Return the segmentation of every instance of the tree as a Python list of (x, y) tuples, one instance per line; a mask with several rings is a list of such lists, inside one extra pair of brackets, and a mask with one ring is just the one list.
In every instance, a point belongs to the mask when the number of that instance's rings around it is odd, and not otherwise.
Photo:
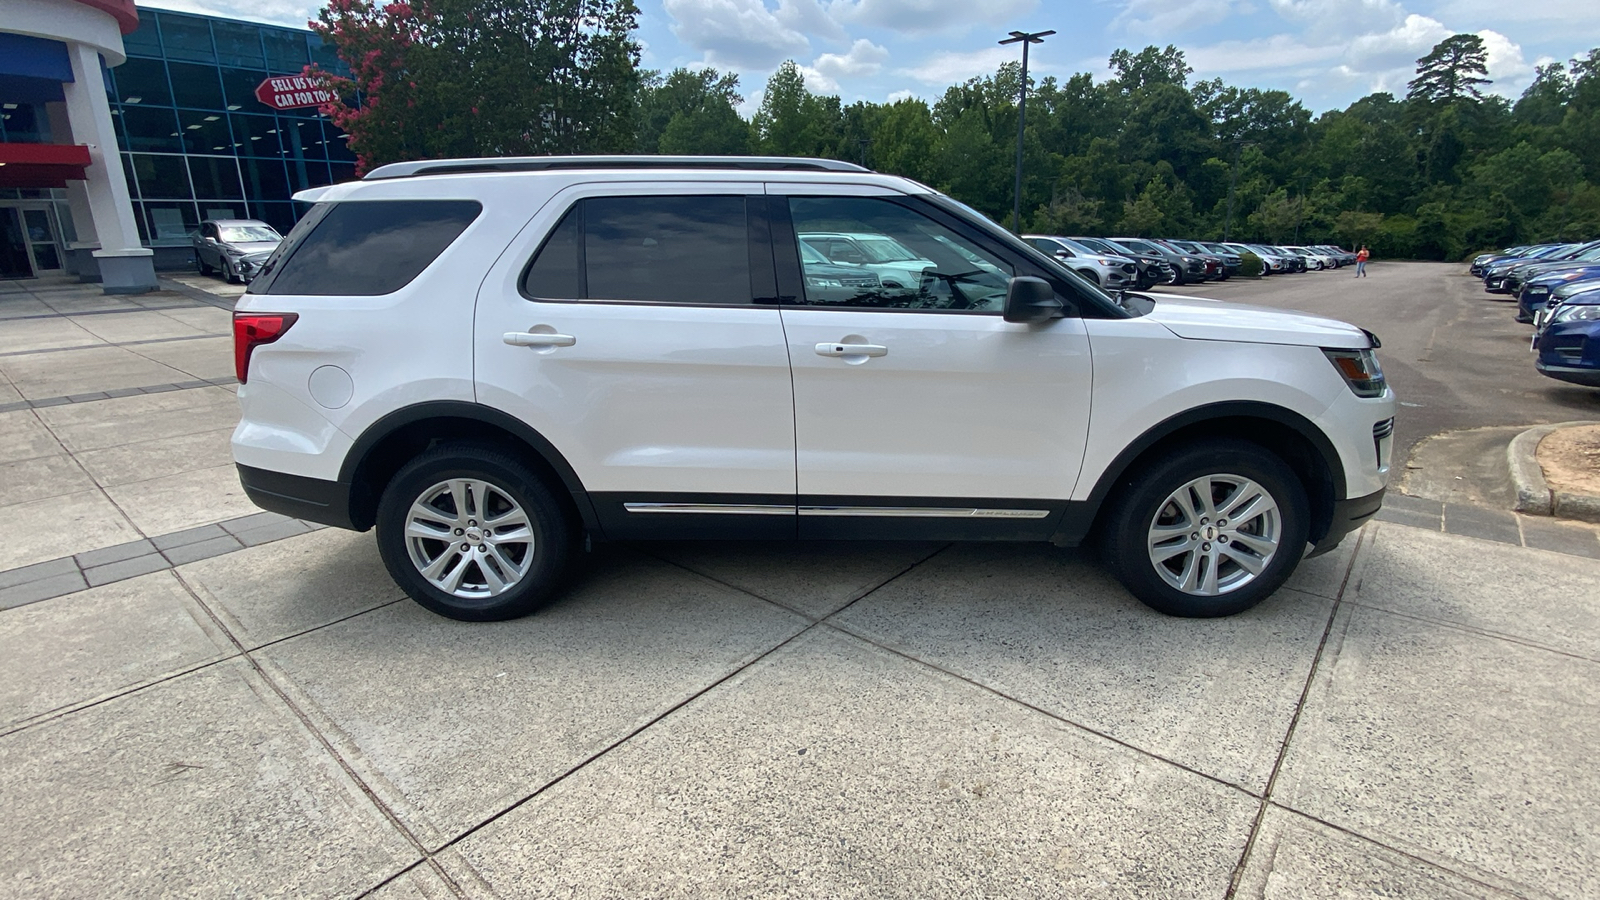
[(1193, 69), (1187, 65), (1183, 52), (1171, 44), (1162, 49), (1151, 45), (1135, 54), (1123, 49), (1114, 50), (1109, 59), (1110, 66), (1115, 74), (1114, 81), (1119, 88), (1125, 91), (1131, 91), (1154, 84), (1165, 84), (1184, 87)]
[(631, 0), (422, 0), (381, 4), (370, 0), (331, 0), (310, 26), (335, 48), (352, 73), (348, 80), (310, 67), (306, 71), (345, 97), (360, 97), (359, 104), (338, 100), (322, 108), (347, 134), (360, 171), (396, 160), (439, 157), (623, 151), (633, 146), (635, 95), (639, 86), (639, 46), (632, 38), (639, 12)]
[(1417, 60), (1417, 77), (1409, 83), (1408, 100), (1449, 103), (1463, 98), (1482, 99), (1478, 86), (1491, 83), (1487, 76), (1487, 50), (1481, 37), (1473, 34), (1456, 34), (1435, 45), (1429, 54)]
[(722, 74), (711, 68), (695, 71), (679, 68), (664, 78), (651, 72), (640, 91), (638, 121), (637, 147), (640, 152), (685, 155), (712, 154), (735, 155), (749, 153), (752, 137), (750, 125), (738, 115), (737, 106), (744, 101), (738, 92), (738, 75), (731, 73)]
[(1333, 230), (1346, 246), (1354, 247), (1359, 244), (1372, 242), (1384, 224), (1383, 214), (1349, 210), (1341, 213), (1336, 217)]
[(1259, 207), (1249, 215), (1248, 221), (1258, 233), (1265, 234), (1272, 244), (1281, 244), (1300, 223), (1302, 218), (1303, 197), (1288, 198), (1286, 189), (1278, 189), (1262, 201)]

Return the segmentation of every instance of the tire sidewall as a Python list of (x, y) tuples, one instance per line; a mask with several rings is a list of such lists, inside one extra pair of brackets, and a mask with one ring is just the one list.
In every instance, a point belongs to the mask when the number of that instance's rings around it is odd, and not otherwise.
[[(1255, 606), (1282, 586), (1303, 557), (1309, 530), (1309, 505), (1303, 486), (1290, 468), (1271, 452), (1250, 442), (1215, 440), (1194, 443), (1159, 460), (1128, 483), (1113, 512), (1110, 531), (1102, 539), (1102, 553), (1110, 567), (1135, 597), (1157, 611), (1178, 617), (1205, 618), (1232, 615)], [(1196, 597), (1173, 588), (1158, 575), (1147, 550), (1148, 529), (1160, 507), (1174, 490), (1199, 476), (1223, 474), (1247, 477), (1264, 487), (1278, 504), (1282, 525), (1279, 549), (1263, 572), (1249, 583), (1233, 591), (1213, 597)]]
[[(376, 514), (377, 543), (384, 562), (394, 580), (419, 604), (438, 614), (462, 621), (500, 621), (529, 614), (549, 600), (564, 573), (570, 553), (570, 528), (552, 491), (531, 470), (506, 454), (486, 447), (446, 445), (419, 456), (400, 470), (385, 489)], [(534, 561), (518, 586), (488, 601), (470, 601), (448, 595), (426, 580), (412, 562), (403, 533), (411, 504), (432, 485), (454, 478), (485, 480), (512, 498), (528, 515), (534, 540)]]

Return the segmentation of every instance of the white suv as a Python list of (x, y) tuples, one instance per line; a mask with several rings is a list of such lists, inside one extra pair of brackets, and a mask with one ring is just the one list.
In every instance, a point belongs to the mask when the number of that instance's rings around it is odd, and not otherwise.
[[(234, 320), (242, 418), (232, 442), (244, 488), (260, 507), (345, 528), (376, 529), (379, 548), (393, 578), (422, 605), (454, 619), (493, 620), (527, 614), (552, 595), (573, 552), (593, 539), (775, 539), (1036, 540), (1072, 546), (1094, 535), (1109, 566), (1141, 601), (1174, 616), (1222, 616), (1251, 607), (1277, 588), (1306, 554), (1326, 552), (1380, 506), (1388, 469), (1394, 400), (1378, 366), (1369, 332), (1307, 315), (1205, 301), (1106, 295), (969, 208), (917, 183), (833, 161), (759, 158), (554, 157), (416, 162), (381, 167), (360, 181), (302, 193), (315, 204), (240, 300)], [(912, 289), (840, 277), (838, 264), (803, 261), (796, 234), (884, 235), (928, 262)]]

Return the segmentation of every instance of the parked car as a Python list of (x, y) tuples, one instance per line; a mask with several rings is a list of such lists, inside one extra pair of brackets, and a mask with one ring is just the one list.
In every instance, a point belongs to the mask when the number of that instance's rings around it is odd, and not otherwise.
[(797, 242), (802, 270), (809, 296), (819, 304), (853, 302), (878, 291), (882, 287), (878, 275), (862, 266), (847, 266), (833, 263), (804, 241)]
[(221, 273), (228, 283), (248, 282), (253, 278), (281, 241), (283, 236), (265, 222), (249, 219), (211, 219), (203, 222), (193, 236), (193, 247), (201, 274)]
[(1586, 290), (1572, 295), (1551, 309), (1547, 316), (1541, 316), (1540, 329), (1535, 339), (1536, 367), (1540, 373), (1557, 380), (1592, 387), (1600, 387), (1600, 290)]
[(1581, 268), (1600, 262), (1600, 240), (1579, 246), (1576, 250), (1561, 255), (1561, 259), (1547, 259), (1539, 261), (1530, 261), (1512, 266), (1506, 270), (1502, 284), (1504, 292), (1516, 298), (1529, 280), (1545, 275)]
[(1115, 256), (1096, 252), (1066, 237), (1037, 235), (1023, 235), (1023, 239), (1042, 251), (1059, 260), (1062, 264), (1106, 290), (1110, 291), (1135, 289), (1138, 281), (1138, 265), (1125, 256)]
[(807, 232), (799, 235), (800, 241), (810, 246), (835, 264), (859, 266), (874, 272), (885, 289), (917, 290), (921, 284), (922, 273), (933, 265), (931, 261), (921, 258), (894, 239), (882, 234), (868, 233), (845, 233)]
[(1168, 270), (1167, 284), (1179, 285), (1205, 280), (1205, 263), (1197, 257), (1170, 248), (1153, 239), (1127, 238), (1108, 238), (1111, 243), (1125, 247), (1135, 252), (1158, 256), (1166, 263)]
[[(359, 531), (373, 527), (388, 572), (419, 604), (454, 619), (491, 620), (527, 614), (552, 597), (574, 552), (594, 541), (654, 539), (854, 539), (1098, 541), (1108, 565), (1136, 597), (1169, 615), (1216, 616), (1246, 610), (1278, 589), (1306, 554), (1326, 552), (1379, 509), (1389, 468), (1395, 399), (1381, 372), (1373, 336), (1351, 325), (1303, 314), (1200, 300), (1107, 294), (968, 207), (909, 180), (830, 160), (658, 156), (421, 161), (380, 166), (361, 180), (297, 193), (311, 207), (234, 312), (235, 357), (242, 417), (232, 444), (245, 492), (263, 508)], [(882, 234), (928, 264), (917, 292), (881, 290), (848, 303), (820, 302), (806, 280), (797, 234)]]
[(1492, 262), (1485, 267), (1483, 279), (1486, 291), (1490, 293), (1508, 293), (1506, 282), (1507, 276), (1514, 267), (1520, 264), (1547, 261), (1559, 261), (1569, 258), (1580, 250), (1582, 245), (1572, 244), (1561, 244), (1530, 251), (1523, 257), (1509, 257)]
[(1292, 264), (1288, 256), (1278, 249), (1258, 244), (1249, 244), (1247, 245), (1239, 245), (1252, 252), (1262, 259), (1266, 274), (1286, 274), (1293, 271)]
[(1557, 289), (1568, 284), (1589, 282), (1600, 278), (1600, 263), (1592, 263), (1585, 265), (1561, 269), (1534, 277), (1525, 284), (1518, 293), (1518, 309), (1516, 322), (1531, 323), (1535, 314), (1549, 302)]
[(1138, 267), (1138, 278), (1134, 289), (1142, 291), (1147, 290), (1157, 284), (1167, 283), (1171, 277), (1172, 270), (1165, 256), (1152, 252), (1142, 252), (1112, 242), (1103, 238), (1080, 236), (1073, 236), (1068, 239), (1097, 252), (1101, 252), (1111, 256), (1122, 256), (1132, 259)]
[(1230, 266), (1227, 254), (1211, 249), (1198, 242), (1182, 240), (1170, 240), (1166, 242), (1177, 249), (1200, 257), (1207, 262), (1207, 279), (1224, 280), (1238, 272), (1239, 264), (1236, 255)]
[(1543, 248), (1550, 245), (1519, 245), (1494, 252), (1477, 254), (1469, 263), (1469, 274), (1475, 277), (1482, 278), (1488, 265), (1504, 258), (1521, 256), (1527, 252)]
[(1237, 251), (1229, 248), (1220, 243), (1214, 242), (1196, 242), (1199, 246), (1216, 255), (1222, 259), (1225, 277), (1238, 274), (1242, 266), (1242, 255)]

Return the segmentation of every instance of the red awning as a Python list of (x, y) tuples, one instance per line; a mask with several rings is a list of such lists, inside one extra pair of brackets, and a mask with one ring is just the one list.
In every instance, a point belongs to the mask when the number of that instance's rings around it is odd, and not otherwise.
[(68, 180), (82, 180), (86, 178), (85, 171), (90, 162), (89, 150), (85, 145), (61, 144), (0, 143), (0, 188), (44, 188), (65, 187)]

